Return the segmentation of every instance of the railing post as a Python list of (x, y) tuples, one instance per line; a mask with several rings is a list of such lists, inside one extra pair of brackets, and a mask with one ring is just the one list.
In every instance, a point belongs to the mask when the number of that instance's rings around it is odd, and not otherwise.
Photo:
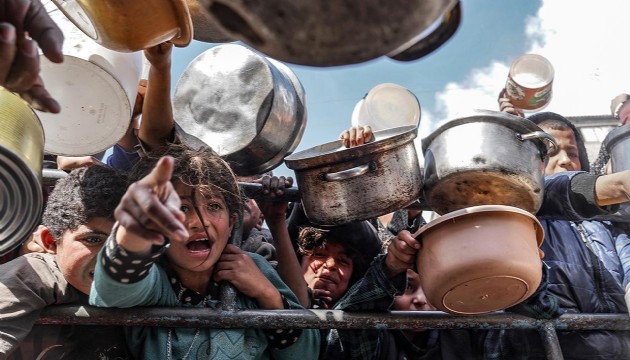
[(545, 321), (539, 329), (539, 333), (545, 350), (546, 358), (549, 360), (564, 360), (564, 359), (554, 324), (551, 322)]

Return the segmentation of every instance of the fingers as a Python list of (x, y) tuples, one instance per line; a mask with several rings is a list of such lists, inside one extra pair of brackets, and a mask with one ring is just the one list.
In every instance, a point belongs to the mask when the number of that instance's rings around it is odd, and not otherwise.
[(5, 87), (10, 90), (16, 92), (23, 92), (28, 90), (34, 84), (38, 77), (40, 68), (39, 63), (39, 57), (37, 51), (37, 45), (33, 40), (25, 39), (19, 43), (13, 59), (13, 64), (10, 72), (5, 79)]
[(11, 69), (16, 50), (16, 37), (15, 28), (11, 24), (5, 23), (0, 23), (0, 54), (3, 54), (0, 57), (0, 85), (4, 86)]
[(293, 177), (276, 176), (272, 176), (266, 175), (256, 181), (262, 184), (262, 190), (263, 194), (268, 195), (272, 198), (281, 197), (284, 193), (284, 189), (292, 187), (293, 183)]
[(30, 1), (30, 7), (27, 12), (24, 22), (24, 31), (28, 32), (29, 36), (36, 41), (46, 57), (52, 62), (59, 63), (63, 61), (62, 47), (64, 39), (63, 33), (52, 19), (47, 13), (43, 5), (39, 0)]
[(349, 148), (365, 144), (374, 140), (374, 136), (370, 126), (366, 125), (362, 126), (351, 127), (350, 129), (342, 131), (339, 136), (340, 140), (341, 140), (344, 147)]
[(61, 107), (59, 103), (54, 99), (44, 87), (41, 77), (38, 77), (35, 82), (30, 89), (25, 92), (20, 93), (20, 96), (26, 101), (34, 108), (41, 111), (49, 112), (54, 113), (58, 113), (61, 111)]
[(409, 232), (405, 230), (403, 230), (394, 238), (388, 248), (388, 252), (385, 261), (388, 268), (394, 273), (400, 272), (407, 269), (412, 268), (415, 264), (416, 255), (421, 246), (420, 242), (413, 238)]

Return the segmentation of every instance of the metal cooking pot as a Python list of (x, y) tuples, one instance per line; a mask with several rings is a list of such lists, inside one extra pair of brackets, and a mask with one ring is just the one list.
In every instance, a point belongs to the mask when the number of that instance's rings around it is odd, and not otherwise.
[[(332, 5), (328, 2), (303, 0), (299, 1), (219, 0), (205, 1), (199, 0), (211, 16), (227, 36), (241, 41), (274, 58), (293, 63), (312, 66), (335, 66), (362, 62), (388, 54), (406, 43), (431, 25), (455, 4), (459, 0), (379, 0), (345, 1)], [(201, 28), (195, 26), (196, 39), (202, 38)]]
[(43, 196), (41, 186), (41, 179), (44, 143), (44, 130), (38, 118), (29, 106), (17, 96), (0, 87), (0, 255), (7, 253), (19, 245), (30, 236), (39, 222), (43, 207)]
[(400, 61), (415, 61), (433, 52), (445, 43), (454, 35), (460, 24), (461, 20), (461, 3), (458, 1), (452, 9), (447, 12), (431, 26), (408, 42), (388, 55), (392, 59)]
[(424, 194), (429, 205), (438, 215), (477, 205), (505, 205), (517, 207), (533, 213), (537, 212), (541, 205), (544, 193), (544, 171), (547, 157), (557, 151), (557, 145), (554, 138), (543, 131), (531, 121), (502, 112), (478, 110), (471, 115), (453, 120), (443, 125), (422, 141), (425, 161), (424, 178)]
[(413, 140), (417, 135), (417, 126), (407, 126), (375, 132), (375, 141), (352, 148), (345, 148), (341, 141), (330, 142), (292, 155), (285, 158), (286, 166), (295, 171), (296, 180), (299, 188), (305, 212), (310, 221), (318, 225), (336, 225), (353, 221), (370, 219), (405, 207), (419, 198), (422, 190), (422, 176)]
[(603, 141), (603, 144), (610, 155), (611, 164), (613, 172), (617, 172), (630, 169), (630, 125), (623, 125), (611, 130)]
[(284, 157), (295, 149), (300, 141), (306, 125), (306, 111), (304, 103), (304, 91), (299, 81), (287, 66), (277, 67), (267, 59), (244, 46), (233, 44), (224, 44), (207, 50), (192, 61), (179, 79), (174, 92), (173, 105), (174, 117), (181, 128), (188, 136), (192, 135), (211, 147), (229, 163), (238, 175), (243, 176), (259, 174), (272, 169), (281, 164)]
[(131, 52), (145, 49), (170, 40), (175, 46), (186, 47), (192, 39), (193, 26), (186, 2), (182, 0), (153, 0), (131, 1), (96, 0), (52, 0), (67, 17), (82, 31), (97, 42), (108, 49), (125, 52)]

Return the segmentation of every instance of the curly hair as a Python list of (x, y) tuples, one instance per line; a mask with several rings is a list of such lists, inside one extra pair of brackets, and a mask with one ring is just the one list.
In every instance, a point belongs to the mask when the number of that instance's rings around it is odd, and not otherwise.
[(103, 166), (95, 165), (72, 170), (65, 178), (58, 180), (49, 197), (42, 219), (42, 224), (48, 228), (55, 241), (59, 241), (64, 232), (75, 230), (81, 225), (85, 224), (92, 219), (100, 217), (114, 220), (114, 211), (127, 189), (127, 177), (122, 171)]
[(171, 156), (174, 160), (174, 167), (171, 181), (179, 181), (198, 190), (203, 194), (208, 194), (217, 189), (223, 197), (230, 214), (241, 214), (241, 204), (245, 199), (241, 194), (235, 175), (228, 164), (214, 151), (208, 147), (202, 147), (198, 149), (194, 149), (184, 144), (169, 144), (169, 146), (148, 154), (137, 163), (131, 170), (129, 178), (131, 183), (139, 180), (151, 172), (158, 160), (164, 156)]
[(588, 172), (590, 170), (590, 166), (584, 140), (580, 131), (566, 118), (556, 113), (550, 112), (543, 112), (541, 113), (537, 113), (528, 117), (527, 119), (533, 122), (540, 127), (547, 127), (556, 130), (568, 130), (572, 131), (575, 137), (577, 145), (579, 158), (581, 165), (581, 170)]
[(301, 255), (311, 255), (315, 249), (322, 246), (326, 243), (335, 243), (343, 246), (348, 256), (352, 258), (353, 262), (353, 269), (349, 284), (351, 286), (364, 275), (374, 258), (379, 254), (381, 249), (380, 240), (374, 227), (368, 221), (362, 221), (335, 226), (325, 229), (308, 226), (302, 228), (299, 233), (298, 240), (298, 250)]

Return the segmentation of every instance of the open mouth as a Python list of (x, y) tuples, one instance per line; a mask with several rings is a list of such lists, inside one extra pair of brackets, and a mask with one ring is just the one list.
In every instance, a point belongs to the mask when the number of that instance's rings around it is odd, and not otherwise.
[(208, 239), (198, 239), (188, 242), (186, 245), (187, 249), (192, 252), (205, 252), (210, 250), (212, 246), (212, 245)]

